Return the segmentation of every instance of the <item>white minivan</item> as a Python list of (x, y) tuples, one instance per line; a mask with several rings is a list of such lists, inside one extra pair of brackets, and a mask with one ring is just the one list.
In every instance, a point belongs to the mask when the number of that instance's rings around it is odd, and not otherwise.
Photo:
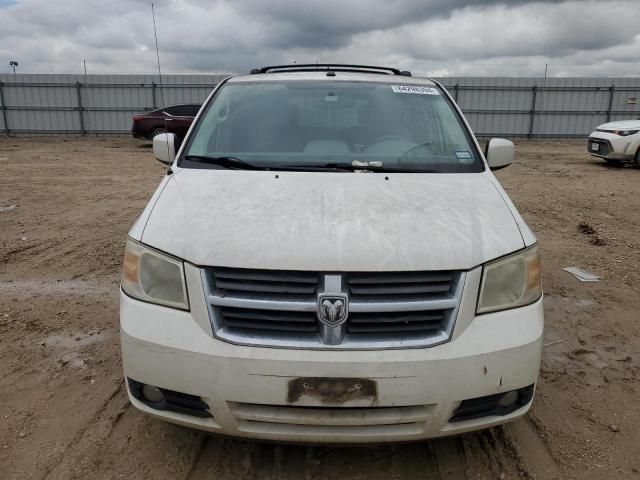
[(129, 398), (138, 409), (168, 421), (214, 433), (277, 441), (343, 443), (409, 441), (461, 433), (502, 424), (524, 414), (532, 404), (540, 363), (543, 328), (543, 308), (540, 263), (536, 240), (491, 171), (511, 164), (515, 147), (507, 140), (491, 139), (483, 153), (466, 120), (446, 90), (437, 82), (391, 68), (323, 64), (267, 67), (221, 81), (209, 96), (177, 152), (173, 134), (158, 134), (152, 143), (155, 156), (169, 166), (168, 173), (130, 231), (124, 256), (120, 310), (122, 357)]

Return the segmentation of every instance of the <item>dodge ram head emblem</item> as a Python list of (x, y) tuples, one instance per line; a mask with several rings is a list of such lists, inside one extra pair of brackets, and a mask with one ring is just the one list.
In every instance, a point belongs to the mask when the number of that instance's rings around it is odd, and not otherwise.
[(318, 297), (318, 309), (317, 314), (320, 321), (327, 326), (334, 327), (340, 325), (346, 321), (348, 316), (348, 298), (346, 294), (320, 294)]

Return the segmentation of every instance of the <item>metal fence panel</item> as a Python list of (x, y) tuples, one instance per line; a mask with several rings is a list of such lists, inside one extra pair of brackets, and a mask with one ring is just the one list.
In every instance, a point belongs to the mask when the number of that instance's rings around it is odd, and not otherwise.
[[(0, 74), (0, 131), (11, 134), (66, 133), (72, 134), (125, 133), (130, 131), (132, 114), (178, 103), (201, 103), (224, 75), (164, 75), (161, 80), (155, 75), (110, 75)], [(465, 113), (477, 136), (579, 137), (587, 135), (597, 125), (611, 120), (640, 118), (640, 78), (549, 78), (471, 77), (449, 77), (437, 79), (449, 90)]]
[(607, 121), (640, 118), (640, 104), (628, 102), (630, 98), (640, 98), (640, 78), (555, 78), (551, 79), (535, 78), (459, 78), (453, 77), (440, 79), (458, 101), (478, 136), (499, 135), (511, 136), (578, 137), (587, 135), (596, 126)]

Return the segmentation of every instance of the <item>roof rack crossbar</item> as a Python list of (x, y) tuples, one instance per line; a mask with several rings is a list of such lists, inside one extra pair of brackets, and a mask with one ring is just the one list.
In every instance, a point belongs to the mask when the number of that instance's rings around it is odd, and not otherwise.
[(292, 64), (288, 65), (275, 65), (252, 69), (250, 74), (261, 74), (273, 72), (291, 72), (314, 71), (330, 71), (353, 72), (365, 72), (372, 73), (387, 72), (394, 75), (411, 76), (411, 72), (407, 71), (402, 71), (398, 69), (390, 67), (363, 65), (339, 64)]

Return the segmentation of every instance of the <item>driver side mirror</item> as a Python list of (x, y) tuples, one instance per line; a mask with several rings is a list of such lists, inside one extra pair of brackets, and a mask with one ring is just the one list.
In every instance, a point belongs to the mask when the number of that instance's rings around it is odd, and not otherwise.
[(153, 153), (155, 158), (159, 161), (167, 165), (171, 165), (175, 159), (177, 143), (177, 136), (172, 133), (162, 133), (153, 137)]
[(492, 171), (506, 167), (513, 163), (515, 148), (513, 143), (509, 140), (497, 138), (491, 138), (487, 144), (485, 150), (485, 157), (489, 166)]

